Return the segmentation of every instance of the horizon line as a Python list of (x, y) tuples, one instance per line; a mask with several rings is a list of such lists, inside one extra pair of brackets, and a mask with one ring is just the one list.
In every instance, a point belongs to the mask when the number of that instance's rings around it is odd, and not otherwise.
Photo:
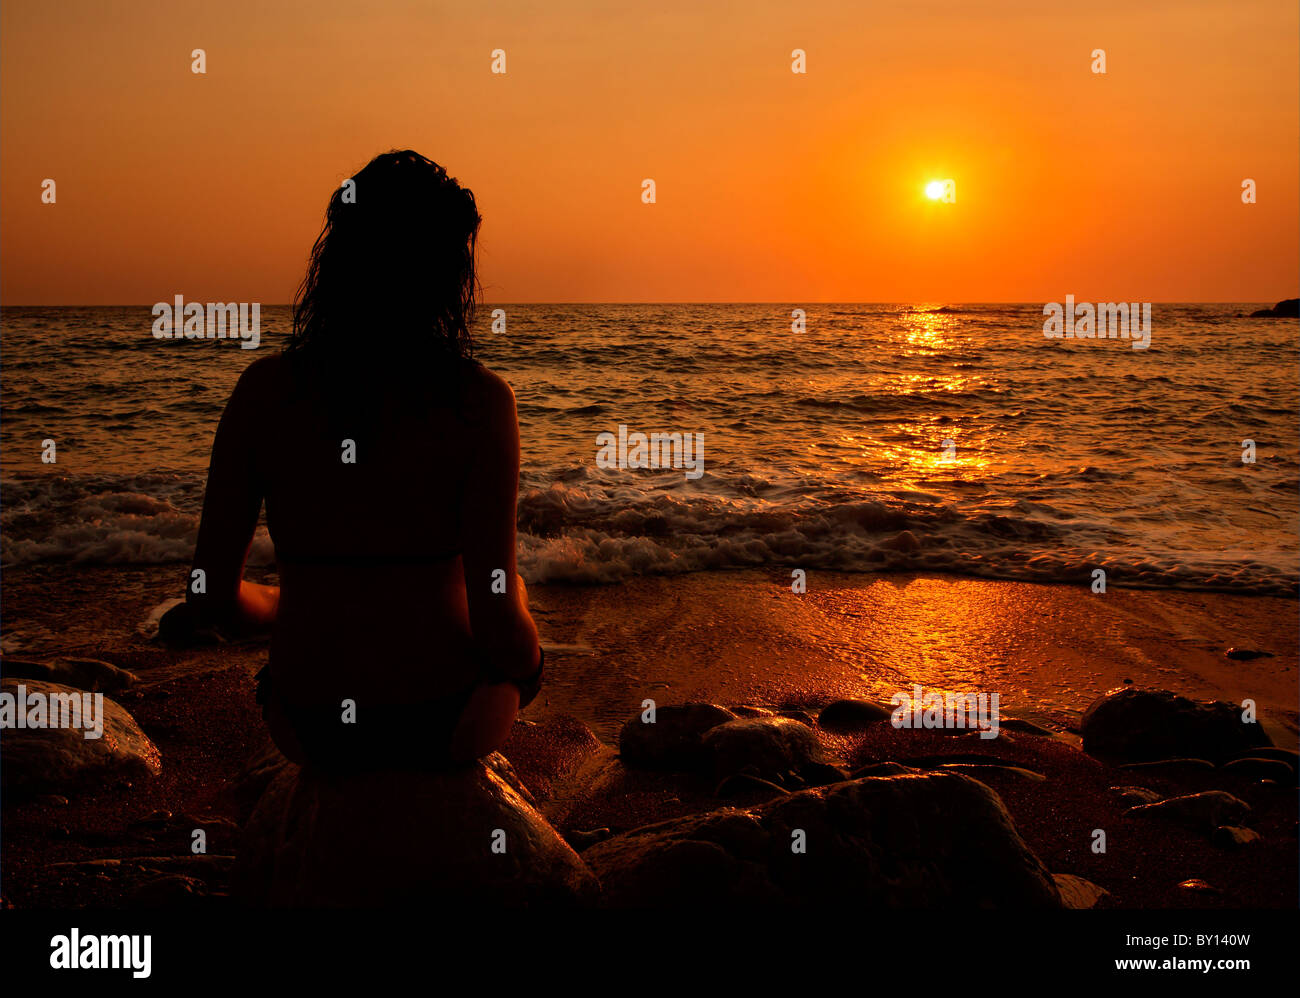
[[(479, 304), (479, 309), (491, 305), (509, 306), (538, 305), (686, 305), (690, 306), (711, 305), (923, 305), (937, 304), (941, 307), (952, 305), (1035, 305), (1038, 300), (956, 300), (934, 299), (894, 300), (856, 300), (838, 299), (821, 300), (779, 299), (781, 300), (717, 301), (658, 300), (650, 301), (616, 300), (580, 300), (486, 301)], [(1, 308), (153, 308), (156, 302), (136, 303), (0, 303)], [(1244, 305), (1271, 301), (1262, 298), (1231, 300), (1164, 299), (1151, 299), (1150, 304), (1218, 305)], [(245, 302), (271, 308), (293, 307), (294, 302)], [(1271, 300), (1274, 305), (1289, 299)]]

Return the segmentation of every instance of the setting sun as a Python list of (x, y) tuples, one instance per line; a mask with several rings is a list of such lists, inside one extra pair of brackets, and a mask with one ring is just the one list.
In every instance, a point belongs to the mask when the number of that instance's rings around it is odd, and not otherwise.
[(926, 185), (925, 192), (927, 197), (932, 200), (938, 200), (943, 197), (945, 186), (944, 181), (940, 180), (935, 180), (930, 182)]

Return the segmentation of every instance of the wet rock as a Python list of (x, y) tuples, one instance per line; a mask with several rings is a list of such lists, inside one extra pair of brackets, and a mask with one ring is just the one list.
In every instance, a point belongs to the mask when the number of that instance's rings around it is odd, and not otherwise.
[(765, 708), (747, 705), (729, 707), (729, 710), (738, 717), (744, 718), (771, 717), (773, 712)]
[(1258, 723), (1244, 723), (1240, 706), (1220, 701), (1197, 702), (1166, 691), (1128, 688), (1112, 691), (1090, 704), (1082, 719), (1083, 747), (1086, 752), (1109, 761), (1137, 762), (1178, 757), (1197, 757), (1220, 763), (1251, 747), (1271, 745), (1271, 740)]
[[(102, 737), (86, 739), (83, 728), (62, 727), (10, 728), (3, 732), (3, 764), (0, 768), (0, 783), (5, 791), (23, 795), (68, 792), (92, 786), (148, 779), (161, 772), (161, 757), (156, 747), (126, 710), (105, 696), (102, 700)], [(0, 691), (16, 698), (22, 685), (29, 705), (36, 694), (43, 697), (47, 703), (81, 701), (83, 691), (62, 685), (35, 680), (0, 680)]]
[(1234, 647), (1228, 649), (1225, 653), (1225, 657), (1235, 660), (1248, 661), (1264, 657), (1274, 657), (1272, 653)]
[(426, 906), (432, 896), (442, 903), (480, 904), (490, 897), (492, 905), (564, 905), (592, 901), (599, 888), (585, 864), (547, 821), (500, 775), (494, 763), (481, 761), (463, 769), (439, 772), (376, 772), (328, 778), (291, 766), (282, 770), (267, 789), (246, 826), (235, 872), (235, 889), (246, 904), (274, 907), (349, 907)]
[(1222, 891), (1209, 883), (1201, 879), (1188, 879), (1177, 885), (1179, 889), (1189, 894), (1198, 894), (1214, 896), (1221, 895)]
[(760, 793), (766, 796), (783, 795), (790, 793), (787, 789), (775, 783), (747, 773), (738, 773), (727, 777), (718, 785), (714, 792), (714, 797), (725, 798)]
[(575, 850), (580, 852), (589, 847), (610, 837), (612, 831), (607, 826), (586, 831), (578, 830), (572, 830), (564, 837)]
[(705, 734), (719, 725), (736, 719), (736, 713), (716, 705), (701, 703), (667, 705), (656, 708), (653, 723), (645, 723), (641, 714), (625, 723), (620, 731), (619, 754), (625, 766), (678, 770), (691, 770), (706, 765), (708, 757), (703, 748), (702, 741)]
[(62, 657), (46, 660), (20, 659), (6, 656), (0, 659), (0, 676), (4, 679), (33, 679), (94, 692), (114, 692), (134, 686), (139, 681), (137, 676), (108, 662), (90, 658)]
[[(625, 784), (628, 771), (623, 765), (613, 747), (603, 744), (585, 724), (569, 715), (553, 715), (540, 722), (516, 727), (501, 752), (513, 766), (513, 773), (506, 779), (555, 826), (564, 828), (573, 827), (569, 816), (575, 808), (582, 812), (593, 800), (617, 797)], [(583, 816), (576, 820), (586, 823), (591, 818)], [(610, 819), (606, 818), (591, 823), (604, 824)]]
[(1217, 846), (1228, 849), (1238, 849), (1258, 842), (1262, 839), (1258, 833), (1251, 829), (1239, 826), (1229, 825), (1224, 825), (1215, 829), (1211, 837), (1212, 842)]
[(1177, 797), (1129, 809), (1125, 815), (1137, 818), (1152, 818), (1171, 821), (1195, 830), (1209, 830), (1223, 824), (1234, 824), (1246, 816), (1251, 810), (1247, 803), (1226, 792), (1216, 790)]
[(1117, 786), (1108, 788), (1112, 793), (1116, 794), (1120, 803), (1129, 807), (1135, 807), (1158, 802), (1163, 799), (1162, 794), (1147, 788), (1136, 786)]
[(130, 896), (127, 906), (146, 908), (171, 908), (190, 904), (209, 895), (207, 885), (200, 879), (178, 875), (165, 875), (147, 880), (134, 890)]
[(1271, 746), (1258, 747), (1242, 751), (1234, 758), (1260, 758), (1277, 760), (1287, 763), (1294, 772), (1300, 769), (1300, 754), (1293, 750)]
[(1043, 737), (1056, 737), (1056, 732), (1023, 718), (1007, 717), (1002, 717), (998, 720), (1000, 729), (1024, 734), (1028, 734)]
[(591, 848), (583, 855), (603, 882), (605, 903), (615, 907), (704, 905), (838, 903), (868, 908), (909, 907), (1018, 908), (1061, 907), (1061, 896), (1050, 874), (1019, 836), (999, 797), (985, 785), (954, 773), (928, 773), (856, 780), (804, 791), (749, 809), (727, 809), (670, 820), (621, 834)]
[(779, 716), (794, 720), (809, 727), (814, 727), (816, 723), (815, 719), (806, 711), (798, 709), (785, 709), (777, 712)]
[(847, 774), (834, 766), (813, 730), (791, 719), (776, 717), (753, 719), (737, 719), (714, 727), (704, 735), (702, 743), (716, 778), (720, 780), (739, 773), (748, 772), (761, 778), (783, 783), (788, 782), (786, 774), (793, 774), (806, 783), (826, 783), (844, 779)]
[(1053, 879), (1060, 892), (1064, 907), (1071, 909), (1090, 909), (1096, 907), (1099, 902), (1112, 897), (1109, 891), (1090, 881), (1074, 875), (1054, 874)]
[(857, 779), (870, 777), (893, 776), (917, 772), (918, 769), (895, 762), (887, 761), (866, 765), (852, 772), (852, 779)]
[(818, 723), (824, 728), (831, 731), (856, 731), (861, 730), (872, 724), (884, 721), (889, 721), (892, 715), (891, 711), (880, 705), (869, 701), (858, 699), (842, 699), (827, 705), (818, 715)]
[(1178, 758), (1180, 759), (1166, 759), (1149, 762), (1124, 764), (1117, 768), (1145, 777), (1154, 777), (1179, 781), (1191, 780), (1207, 776), (1213, 773), (1215, 765), (1207, 759)]
[(981, 779), (987, 775), (995, 775), (999, 774), (1012, 775), (1029, 782), (1045, 782), (1047, 778), (1044, 774), (1022, 767), (982, 763), (978, 764), (957, 762), (943, 764), (940, 768), (951, 771), (961, 772), (976, 779)]
[(1276, 759), (1249, 757), (1241, 757), (1225, 763), (1219, 771), (1223, 776), (1244, 782), (1256, 782), (1266, 780), (1271, 780), (1283, 786), (1293, 786), (1297, 783), (1295, 770), (1286, 762)]
[(953, 764), (987, 765), (994, 766), (1015, 767), (1017, 763), (1006, 758), (990, 754), (970, 753), (947, 753), (938, 755), (906, 756), (897, 761), (908, 766), (924, 769), (930, 769)]
[(228, 901), (230, 872), (235, 857), (225, 854), (188, 854), (175, 856), (146, 856), (53, 863), (47, 867), (49, 874), (72, 896), (91, 898), (98, 896), (107, 888), (129, 908), (166, 908), (221, 904)]

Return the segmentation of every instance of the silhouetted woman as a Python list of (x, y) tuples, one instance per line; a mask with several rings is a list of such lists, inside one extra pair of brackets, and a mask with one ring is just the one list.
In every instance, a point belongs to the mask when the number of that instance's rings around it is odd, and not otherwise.
[[(519, 438), (513, 393), (505, 381), (473, 360), (470, 327), (476, 298), (475, 247), (480, 220), (473, 195), (433, 162), (409, 150), (379, 155), (334, 193), (295, 305), (293, 331), (285, 351), (256, 361), (241, 375), (220, 421), (214, 443), (194, 565), (205, 573), (205, 594), (188, 593), (187, 611), (194, 623), (221, 623), (243, 629), (272, 628), (270, 663), (259, 677), (259, 698), (275, 741), (288, 757), (329, 770), (436, 767), (473, 760), (495, 749), (506, 738), (517, 710), (537, 695), (543, 658), (515, 557)], [(243, 568), (263, 500), (279, 569), (279, 588), (243, 581)]]

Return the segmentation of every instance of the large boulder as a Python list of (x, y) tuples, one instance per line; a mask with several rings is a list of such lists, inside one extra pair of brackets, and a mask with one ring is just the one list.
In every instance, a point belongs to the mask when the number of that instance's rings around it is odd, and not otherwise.
[(703, 748), (703, 737), (712, 728), (738, 718), (735, 713), (718, 705), (703, 703), (657, 706), (653, 713), (653, 721), (647, 721), (645, 712), (626, 722), (620, 731), (619, 751), (623, 764), (632, 767), (687, 771), (703, 767), (708, 758)]
[[(108, 698), (68, 686), (31, 679), (0, 679), (0, 690), (10, 711), (25, 701), (30, 708), (36, 702), (59, 706), (60, 714), (65, 710), (81, 727), (6, 727), (0, 735), (0, 783), (5, 791), (22, 794), (68, 792), (111, 783), (133, 782), (156, 776), (161, 770), (160, 752), (127, 711)], [(91, 698), (92, 711), (96, 696), (102, 704), (102, 736), (90, 738), (85, 737), (94, 720), (83, 713), (79, 716), (71, 714), (73, 701), (83, 711), (86, 698)]]
[(703, 905), (841, 903), (858, 909), (894, 907), (1031, 908), (1061, 907), (1061, 897), (1050, 873), (1021, 839), (999, 797), (986, 785), (958, 774), (930, 773), (866, 778), (799, 792), (747, 810), (728, 808), (642, 827), (591, 846), (583, 855), (602, 882), (605, 902), (613, 907)]
[(1242, 707), (1222, 701), (1194, 701), (1166, 691), (1130, 688), (1111, 691), (1091, 704), (1082, 718), (1083, 749), (1091, 755), (1113, 762), (1151, 761), (1179, 757), (1194, 757), (1220, 763), (1249, 748), (1271, 745), (1271, 740), (1258, 723), (1247, 723), (1242, 720)]
[(275, 907), (388, 907), (454, 903), (466, 905), (559, 905), (590, 902), (600, 890), (587, 866), (510, 781), (510, 765), (496, 754), (467, 768), (436, 772), (374, 772), (328, 777), (288, 763), (278, 771), (247, 822), (235, 872), (235, 889), (247, 904)]

